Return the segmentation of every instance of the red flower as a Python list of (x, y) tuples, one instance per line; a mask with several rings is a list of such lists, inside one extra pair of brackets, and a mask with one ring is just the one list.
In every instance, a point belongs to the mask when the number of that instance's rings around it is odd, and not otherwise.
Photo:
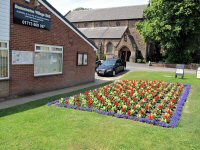
[(157, 101), (161, 98), (158, 96), (156, 96), (155, 99)]
[(155, 116), (151, 114), (152, 115), (150, 115), (147, 117), (151, 120), (154, 120), (155, 118)]
[(166, 112), (171, 115), (172, 115), (172, 112), (169, 108)]
[(111, 96), (110, 98), (112, 102), (114, 99), (115, 98)]
[(68, 102), (70, 101), (66, 100), (66, 104), (70, 103)]
[(149, 105), (147, 104), (145, 108), (148, 109), (149, 109)]
[(126, 111), (125, 110), (123, 106), (122, 108), (122, 112)]
[(134, 93), (135, 92), (129, 92), (129, 96), (132, 97)]
[(173, 99), (170, 101), (175, 104), (177, 103), (177, 100)]
[(129, 117), (131, 114), (132, 116), (132, 112), (134, 111), (130, 110), (128, 112)]
[(80, 105), (82, 104), (78, 103), (78, 107), (82, 106)]
[(170, 103), (169, 108), (171, 109), (175, 108), (174, 107), (172, 103)]
[(130, 106), (132, 104), (129, 102), (127, 102), (127, 105)]
[(158, 107), (159, 109), (163, 109), (163, 105), (159, 105)]
[(137, 98), (135, 96), (133, 100), (136, 102), (137, 102)]
[(140, 114), (144, 114), (145, 112), (142, 108), (139, 112)]
[(168, 121), (170, 119), (170, 115), (169, 114), (165, 114), (164, 118)]
[(114, 102), (115, 106), (118, 107), (119, 105), (119, 103), (118, 102)]
[(148, 101), (148, 98), (146, 97), (143, 99), (146, 101)]
[(93, 102), (94, 101), (89, 101), (88, 105), (91, 106), (92, 106)]

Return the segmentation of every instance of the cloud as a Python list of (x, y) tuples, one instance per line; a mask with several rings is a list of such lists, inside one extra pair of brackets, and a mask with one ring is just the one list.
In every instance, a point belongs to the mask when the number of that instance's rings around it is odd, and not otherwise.
[(52, 4), (55, 8), (63, 14), (63, 15), (67, 13), (68, 11), (73, 10), (78, 7), (93, 8), (100, 8), (115, 7), (124, 6), (135, 5), (148, 4), (149, 0), (48, 0), (48, 2)]

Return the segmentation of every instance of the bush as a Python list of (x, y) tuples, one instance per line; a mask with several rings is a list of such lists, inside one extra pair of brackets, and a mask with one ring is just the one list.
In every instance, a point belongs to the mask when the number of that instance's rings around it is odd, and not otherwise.
[(106, 60), (106, 55), (104, 53), (103, 57), (103, 60)]
[(142, 59), (137, 59), (137, 63), (142, 63), (143, 62)]
[(99, 56), (97, 54), (96, 57), (96, 61), (99, 60)]
[(147, 63), (146, 60), (142, 59), (137, 59), (137, 63)]

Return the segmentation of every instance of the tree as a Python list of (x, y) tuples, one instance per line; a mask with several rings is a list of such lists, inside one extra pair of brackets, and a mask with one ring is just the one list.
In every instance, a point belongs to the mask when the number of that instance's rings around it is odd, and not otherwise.
[(90, 8), (87, 8), (79, 7), (73, 10), (75, 11), (86, 10), (90, 10)]
[(145, 14), (145, 21), (141, 22), (137, 24), (137, 28), (147, 42), (159, 42), (165, 51), (165, 55), (166, 61), (173, 63), (190, 63), (192, 60), (192, 55), (200, 49), (200, 1), (198, 0), (151, 0), (149, 7), (145, 11), (144, 16)]

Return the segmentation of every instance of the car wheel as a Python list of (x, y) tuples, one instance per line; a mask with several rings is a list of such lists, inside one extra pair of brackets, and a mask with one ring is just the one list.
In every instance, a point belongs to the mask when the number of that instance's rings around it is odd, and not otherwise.
[(124, 67), (123, 65), (123, 70), (121, 71), (125, 71), (126, 69), (125, 65)]
[(114, 77), (116, 75), (116, 71), (114, 70), (113, 69), (112, 76)]

